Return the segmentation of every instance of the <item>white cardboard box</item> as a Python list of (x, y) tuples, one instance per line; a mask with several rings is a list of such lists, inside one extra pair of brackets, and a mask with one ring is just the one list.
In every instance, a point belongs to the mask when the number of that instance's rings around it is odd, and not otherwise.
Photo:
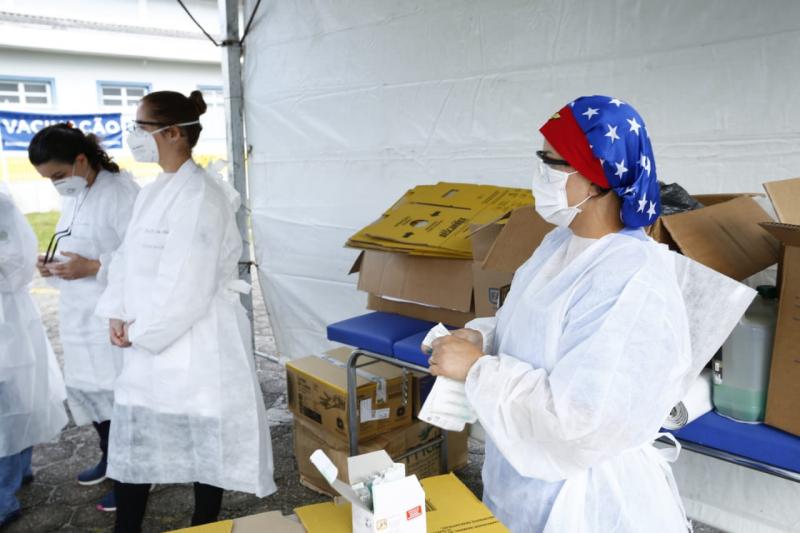
[(372, 487), (373, 508), (369, 509), (358, 496), (352, 486), (365, 481), (376, 474), (391, 468), (395, 465), (384, 449), (348, 458), (349, 484), (338, 479), (338, 469), (320, 449), (310, 456), (312, 461), (335, 490), (352, 504), (352, 523), (353, 533), (426, 533), (425, 496), (424, 491), (416, 476), (406, 476), (400, 479), (377, 484)]

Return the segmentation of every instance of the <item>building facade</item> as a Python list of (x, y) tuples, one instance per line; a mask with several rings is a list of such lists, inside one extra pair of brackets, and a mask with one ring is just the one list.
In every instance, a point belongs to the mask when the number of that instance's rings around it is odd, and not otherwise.
[[(201, 161), (225, 157), (225, 124), (220, 50), (209, 41), (175, 0), (0, 0), (0, 111), (69, 114), (108, 112), (123, 114), (123, 124), (133, 119), (138, 100), (148, 92), (169, 89), (187, 94), (196, 88), (204, 93), (209, 110), (202, 118), (203, 132), (195, 153)], [(26, 152), (4, 151), (0, 179), (4, 180), (25, 211), (46, 211), (58, 208), (58, 199), (49, 183), (43, 181), (28, 162)], [(189, 0), (184, 3), (201, 25), (213, 36), (219, 35), (219, 12), (216, 0)], [(124, 148), (110, 151), (120, 165), (145, 180), (158, 173), (157, 165), (134, 163)]]

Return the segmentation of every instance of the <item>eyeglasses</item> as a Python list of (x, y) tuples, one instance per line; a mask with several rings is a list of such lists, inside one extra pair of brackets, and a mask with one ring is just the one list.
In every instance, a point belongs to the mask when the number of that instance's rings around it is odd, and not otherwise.
[(144, 129), (141, 126), (146, 126), (167, 127), (168, 125), (163, 123), (151, 121), (145, 121), (135, 120), (129, 124), (127, 130), (131, 132)]
[(540, 159), (543, 163), (552, 166), (564, 166), (569, 167), (573, 166), (567, 161), (562, 159), (557, 159), (550, 156), (548, 151), (538, 150), (540, 151), (536, 151), (536, 154)]

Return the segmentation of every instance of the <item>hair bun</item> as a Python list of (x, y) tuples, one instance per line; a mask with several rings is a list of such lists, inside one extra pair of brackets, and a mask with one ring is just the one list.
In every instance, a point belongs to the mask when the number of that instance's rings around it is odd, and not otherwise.
[(190, 93), (189, 98), (194, 104), (197, 109), (198, 115), (201, 115), (205, 113), (207, 109), (207, 105), (203, 97), (202, 92), (198, 90), (195, 90)]

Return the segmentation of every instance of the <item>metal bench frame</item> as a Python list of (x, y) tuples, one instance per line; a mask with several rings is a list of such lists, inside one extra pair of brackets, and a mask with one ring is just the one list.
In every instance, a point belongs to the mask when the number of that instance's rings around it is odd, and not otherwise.
[[(365, 350), (356, 349), (350, 355), (347, 365), (347, 407), (349, 446), (349, 452), (350, 456), (358, 455), (359, 429), (359, 418), (357, 392), (357, 369), (364, 367), (379, 361), (385, 362), (403, 369), (404, 373), (409, 370), (431, 375), (428, 368), (404, 361), (391, 356), (373, 353)], [(418, 452), (440, 444), (440, 465), (442, 473), (449, 472), (449, 467), (447, 443), (447, 434), (446, 430), (441, 430), (441, 435), (434, 439), (412, 449), (397, 457), (392, 457), (396, 461), (400, 461)], [(359, 365), (358, 360), (362, 357), (368, 357), (375, 360)], [(412, 397), (407, 397), (408, 404), (411, 409)]]

